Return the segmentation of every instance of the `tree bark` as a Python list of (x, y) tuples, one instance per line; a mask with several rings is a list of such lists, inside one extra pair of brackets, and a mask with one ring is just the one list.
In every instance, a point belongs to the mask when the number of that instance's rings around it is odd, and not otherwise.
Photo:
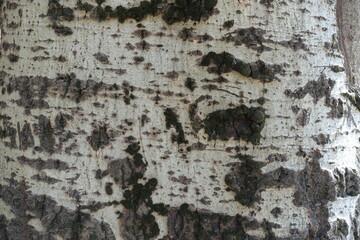
[(359, 195), (360, 191), (359, 160), (359, 140), (360, 100), (356, 86), (358, 73), (357, 19), (358, 5), (349, 0), (291, 1), (257, 0), (175, 0), (128, 1), (100, 0), (69, 1), (65, 0), (0, 0), (1, 9), (0, 130), (0, 170), (0, 239), (175, 239), (360, 239)]

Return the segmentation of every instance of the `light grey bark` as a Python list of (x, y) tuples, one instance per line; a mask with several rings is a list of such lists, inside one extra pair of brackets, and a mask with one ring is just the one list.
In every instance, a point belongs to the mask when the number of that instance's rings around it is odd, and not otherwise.
[(7, 0), (1, 2), (1, 11), (0, 128), (0, 171), (0, 239), (359, 239), (359, 206), (360, 180), (358, 159), (360, 98), (348, 89), (350, 82), (354, 86), (358, 75), (356, 28), (358, 5), (350, 1), (296, 1), (256, 0), (128, 1)]

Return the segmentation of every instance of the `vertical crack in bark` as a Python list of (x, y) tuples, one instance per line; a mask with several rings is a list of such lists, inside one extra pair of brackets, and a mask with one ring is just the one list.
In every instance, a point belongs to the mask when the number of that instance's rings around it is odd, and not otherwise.
[(352, 84), (354, 84), (354, 80), (351, 73), (351, 69), (349, 65), (348, 59), (349, 59), (347, 52), (347, 50), (345, 47), (344, 31), (343, 20), (343, 7), (344, 1), (348, 1), (346, 0), (337, 0), (336, 5), (336, 17), (338, 26), (338, 30), (339, 34), (338, 33), (339, 45), (340, 51), (341, 51), (344, 57), (345, 70), (348, 77), (349, 82)]
[(343, 0), (337, 0), (336, 5), (336, 16), (338, 27), (338, 42), (340, 50), (343, 54), (345, 69), (347, 77), (350, 90), (354, 90), (352, 88), (358, 89), (358, 85), (360, 80), (360, 73), (359, 69), (360, 65), (360, 61), (357, 55), (360, 49), (360, 43), (359, 39), (360, 35), (360, 31), (358, 25), (359, 19), (360, 21), (358, 12), (360, 7), (359, 1)]

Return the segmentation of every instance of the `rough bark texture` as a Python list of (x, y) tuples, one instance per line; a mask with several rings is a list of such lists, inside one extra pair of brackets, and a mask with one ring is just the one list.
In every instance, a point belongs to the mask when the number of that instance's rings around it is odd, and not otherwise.
[(360, 207), (359, 143), (360, 97), (347, 90), (347, 83), (354, 83), (357, 75), (357, 31), (351, 36), (351, 18), (358, 19), (360, 7), (348, 0), (291, 1), (255, 0), (153, 0), (149, 1), (83, 0), (0, 0), (1, 39), (0, 100), (0, 239), (161, 239), (165, 240), (212, 239), (360, 239)]

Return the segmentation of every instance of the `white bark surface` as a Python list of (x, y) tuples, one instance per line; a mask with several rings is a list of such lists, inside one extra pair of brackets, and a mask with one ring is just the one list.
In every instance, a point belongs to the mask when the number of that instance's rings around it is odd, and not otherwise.
[[(339, 194), (340, 179), (336, 179), (336, 169), (346, 177), (345, 171), (354, 171), (354, 185), (358, 186), (359, 112), (342, 93), (347, 93), (345, 71), (333, 71), (344, 66), (344, 58), (338, 47), (338, 27), (336, 15), (336, 4), (329, 0), (313, 1), (274, 1), (268, 5), (252, 0), (224, 0), (217, 3), (213, 15), (199, 22), (189, 20), (168, 25), (160, 15), (150, 16), (140, 22), (130, 19), (121, 24), (115, 19), (99, 22), (83, 11), (75, 10), (74, 21), (58, 21), (73, 30), (73, 34), (59, 37), (50, 26), (53, 22), (47, 17), (48, 1), (11, 0), (3, 3), (1, 39), (1, 69), (4, 73), (3, 92), (0, 96), (2, 129), (12, 127), (15, 131), (13, 143), (9, 134), (2, 138), (0, 145), (0, 158), (1, 184), (7, 186), (9, 178), (25, 182), (31, 194), (49, 196), (62, 206), (74, 211), (80, 206), (91, 205), (95, 202), (107, 203), (124, 200), (124, 190), (110, 174), (97, 180), (96, 170), (106, 171), (110, 161), (131, 157), (125, 150), (129, 144), (128, 137), (133, 136), (140, 144), (142, 156), (147, 163), (144, 178), (137, 181), (144, 184), (151, 178), (157, 178), (158, 184), (151, 196), (153, 203), (163, 203), (169, 208), (177, 208), (186, 203), (197, 209), (232, 216), (238, 214), (261, 223), (265, 220), (274, 224), (272, 230), (277, 239), (320, 239), (319, 235), (311, 238), (311, 229), (316, 232), (323, 227), (318, 207), (328, 208), (328, 217), (322, 216), (333, 228), (327, 232), (329, 239), (356, 239), (358, 217), (356, 213), (359, 189), (353, 196)], [(236, 107), (243, 104), (249, 107), (261, 107), (257, 99), (266, 98), (262, 106), (268, 116), (258, 145), (242, 140), (209, 140), (204, 128), (194, 131), (189, 111), (191, 106), (200, 96), (210, 96), (198, 103), (198, 115), (202, 121), (212, 112)], [(229, 164), (242, 161), (233, 157), (238, 153), (252, 156), (254, 161), (264, 163), (260, 171), (265, 175), (280, 168), (294, 171), (295, 181), (286, 186), (271, 186), (260, 182), (257, 193), (261, 198), (248, 207), (234, 199), (235, 191), (229, 191), (224, 178), (232, 170)], [(219, 76), (207, 71), (207, 67), (199, 65), (203, 56), (212, 51), (217, 53), (228, 52), (241, 61), (252, 63), (262, 59), (265, 63), (279, 65), (283, 68), (274, 81), (264, 83), (232, 71), (221, 74), (229, 81), (223, 83), (205, 82)], [(125, 239), (118, 213), (125, 211), (122, 204), (111, 204), (92, 212), (87, 209), (81, 210), (90, 213), (97, 221), (108, 223), (116, 239)], [(244, 43), (239, 45), (223, 39), (238, 29), (252, 28), (262, 29), (264, 33), (257, 43), (253, 39), (250, 47)], [(308, 168), (314, 171), (308, 184), (315, 192), (306, 195), (307, 203), (296, 204), (300, 187), (301, 173), (312, 161), (320, 163), (321, 169)], [(177, 115), (188, 142), (179, 144), (172, 141), (172, 134), (178, 134), (174, 125), (167, 129), (164, 112), (169, 107)], [(57, 85), (60, 75), (75, 74), (71, 81), (81, 80), (82, 95), (73, 91), (65, 92)], [(69, 167), (62, 170), (30, 167), (29, 159), (40, 159), (46, 161), (58, 159)], [(50, 121), (53, 131), (47, 143), (41, 142), (41, 131), (35, 131), (41, 115)], [(100, 127), (104, 127), (108, 141), (95, 150), (89, 142), (89, 136)], [(19, 135), (26, 123), (30, 124), (35, 143), (30, 147), (21, 147)], [(161, 232), (154, 239), (160, 239), (168, 235), (168, 217), (153, 213)], [(14, 88), (10, 94), (7, 86), (23, 76), (31, 78), (27, 89)], [(141, 1), (107, 0), (104, 5), (129, 7), (138, 5)], [(245, 229), (247, 234), (263, 240), (268, 234), (263, 227)], [(8, 202), (0, 200), (1, 213), (9, 221), (15, 217)], [(107, 89), (101, 89), (96, 93), (85, 86), (87, 80), (105, 84)], [(36, 217), (27, 223), (40, 232), (46, 231), (41, 219)], [(36, 77), (46, 77), (49, 81), (45, 96), (41, 96), (41, 83), (36, 83)], [(56, 129), (56, 118), (61, 114), (69, 117), (63, 130)], [(333, 200), (329, 191), (323, 196), (316, 192), (329, 183), (336, 190)], [(338, 219), (346, 220), (348, 235), (344, 234), (337, 228)], [(184, 85), (187, 78), (195, 79), (197, 87), (192, 92)], [(184, 40), (179, 34), (185, 27), (194, 32)], [(61, 5), (75, 9), (75, 1), (61, 0)], [(229, 29), (223, 28), (223, 22), (234, 20), (234, 26)], [(36, 100), (47, 102), (47, 107), (33, 107)], [(331, 182), (311, 178), (329, 174)], [(356, 59), (357, 52), (348, 48), (349, 59)], [(149, 36), (142, 37), (135, 32), (144, 28)], [(112, 195), (106, 193), (106, 183), (112, 183)], [(18, 56), (18, 61), (12, 63), (7, 57), (12, 54)], [(275, 208), (281, 208), (281, 213), (277, 216), (271, 212)], [(46, 145), (52, 137), (54, 145), (47, 150)], [(141, 41), (147, 41), (146, 49), (139, 48)], [(283, 157), (282, 161), (272, 161), (271, 156)], [(204, 34), (211, 35), (211, 40), (201, 40)], [(203, 143), (203, 149), (195, 149), (194, 144)], [(20, 46), (5, 49), (4, 43)], [(209, 91), (208, 84), (216, 85), (217, 89)], [(333, 112), (340, 111), (344, 112), (336, 117)], [(22, 156), (29, 158), (23, 162), (18, 158)], [(15, 8), (8, 7), (10, 3), (18, 4)], [(66, 61), (58, 61), (59, 56), (65, 57)], [(101, 62), (95, 56), (104, 56)], [(56, 239), (64, 239), (60, 233)], [(75, 191), (78, 198), (71, 197)], [(318, 152), (322, 157), (313, 157)], [(33, 97), (26, 96), (27, 90)], [(319, 84), (308, 85), (313, 81)]]

